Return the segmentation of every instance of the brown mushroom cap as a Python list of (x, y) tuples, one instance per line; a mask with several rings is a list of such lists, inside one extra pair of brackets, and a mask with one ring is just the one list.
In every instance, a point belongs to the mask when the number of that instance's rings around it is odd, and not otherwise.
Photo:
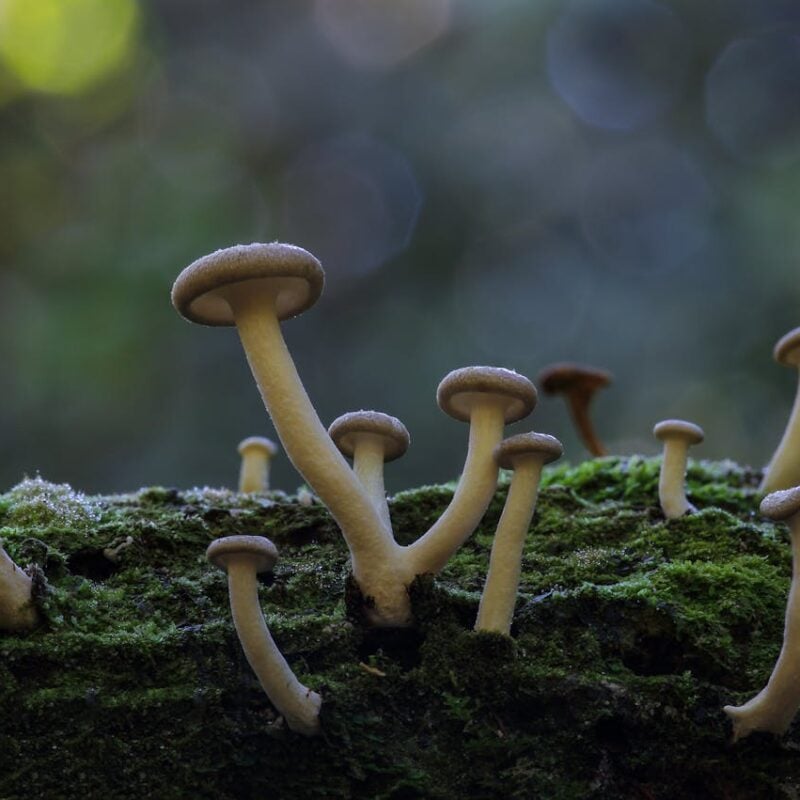
[(779, 521), (789, 518), (800, 510), (800, 486), (774, 492), (768, 495), (761, 501), (760, 508), (761, 514), (773, 520)]
[(536, 456), (541, 457), (543, 465), (559, 459), (563, 453), (563, 447), (560, 441), (551, 435), (533, 432), (516, 435), (508, 438), (503, 441), (495, 448), (494, 457), (497, 464), (502, 468), (508, 470), (513, 470), (521, 459)]
[(283, 320), (298, 315), (314, 304), (321, 294), (324, 284), (324, 273), (318, 260), (306, 250), (292, 245), (276, 243), (239, 245), (216, 251), (193, 262), (180, 273), (172, 288), (172, 302), (177, 311), (188, 320), (202, 324), (216, 326), (229, 326), (235, 324), (231, 308), (220, 289), (233, 284), (249, 281), (263, 285), (269, 284), (272, 290), (277, 292), (275, 305), (279, 320)]
[(220, 569), (227, 570), (232, 561), (247, 558), (251, 561), (257, 574), (271, 570), (278, 558), (278, 551), (274, 544), (266, 537), (247, 535), (235, 535), (216, 539), (207, 547), (206, 556), (210, 562)]
[(575, 390), (591, 393), (610, 384), (614, 376), (608, 371), (581, 364), (569, 362), (558, 362), (541, 370), (537, 377), (537, 381), (546, 394), (553, 394), (569, 392)]
[(660, 422), (655, 425), (653, 429), (653, 435), (657, 438), (662, 441), (669, 439), (681, 439), (692, 445), (702, 442), (704, 438), (704, 432), (701, 427), (688, 421), (673, 419), (669, 419)]
[(278, 453), (278, 446), (271, 440), (265, 437), (257, 436), (252, 436), (246, 438), (239, 443), (238, 448), (239, 455), (243, 455), (248, 451), (254, 450), (263, 452), (270, 457)]
[(399, 419), (381, 412), (362, 410), (347, 413), (339, 417), (330, 425), (328, 432), (335, 445), (348, 458), (353, 458), (358, 434), (365, 434), (380, 437), (384, 443), (384, 462), (395, 460), (406, 452), (410, 444), (410, 436), (407, 429)]
[(778, 340), (774, 348), (773, 353), (774, 358), (780, 365), (795, 367), (800, 367), (800, 326), (790, 331)]
[(437, 390), (437, 402), (442, 411), (460, 421), (469, 422), (473, 407), (480, 401), (490, 395), (503, 400), (505, 404), (505, 423), (517, 422), (532, 412), (537, 402), (537, 393), (533, 384), (525, 377), (511, 370), (497, 367), (476, 366), (458, 369), (451, 372), (441, 381)]

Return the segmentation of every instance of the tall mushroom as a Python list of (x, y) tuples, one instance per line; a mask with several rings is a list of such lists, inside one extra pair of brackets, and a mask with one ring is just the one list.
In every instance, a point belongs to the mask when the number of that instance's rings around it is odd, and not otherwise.
[(763, 731), (781, 734), (785, 732), (800, 707), (800, 486), (771, 493), (763, 499), (760, 506), (761, 513), (775, 521), (785, 521), (789, 524), (793, 563), (792, 579), (786, 608), (783, 644), (778, 658), (767, 684), (764, 689), (742, 706), (725, 706), (723, 710), (733, 721), (734, 741), (745, 737), (753, 731)]
[[(798, 385), (792, 410), (782, 438), (766, 470), (760, 488), (761, 494), (766, 494), (800, 484), (800, 380)], [(773, 353), (774, 358), (779, 364), (800, 370), (800, 328), (795, 328), (782, 337), (775, 345)]]
[(479, 524), (496, 490), (499, 470), (492, 453), (502, 438), (505, 424), (515, 422), (529, 415), (537, 403), (537, 391), (528, 379), (511, 370), (496, 367), (476, 366), (454, 370), (441, 381), (437, 391), (437, 401), (442, 411), (459, 421), (470, 422), (468, 451), (462, 474), (450, 505), (429, 531), (407, 548), (414, 574), (437, 573)]
[(494, 450), (495, 460), (501, 468), (514, 471), (503, 511), (495, 534), (486, 581), (481, 598), (475, 629), (481, 631), (493, 631), (509, 635), (519, 582), (524, 541), (534, 513), (543, 466), (559, 458), (563, 452), (562, 445), (556, 438), (546, 434), (528, 433), (507, 438)]
[(470, 442), (462, 476), (450, 505), (431, 529), (412, 545), (402, 547), (395, 541), (387, 516), (374, 501), (375, 488), (367, 489), (345, 460), (322, 425), (302, 385), (280, 332), (280, 321), (304, 311), (320, 296), (324, 275), (317, 259), (299, 247), (277, 243), (240, 245), (200, 258), (182, 271), (172, 289), (172, 301), (177, 310), (188, 320), (211, 325), (236, 325), (252, 371), (286, 454), (332, 515), (342, 531), (350, 552), (353, 576), (365, 599), (365, 615), (373, 625), (396, 626), (411, 624), (411, 612), (408, 588), (418, 574), (438, 572), (479, 523), (495, 491), (498, 470), (491, 453), (502, 437), (504, 424), (524, 417), (535, 405), (537, 392), (529, 380), (510, 370), (488, 367), (472, 367), (452, 372), (440, 384), (438, 396), (441, 407), (453, 416), (470, 422)]
[(0, 542), (0, 630), (15, 632), (34, 628), (38, 622), (39, 617), (32, 600), (32, 580), (28, 574), (18, 567), (9, 556)]
[(674, 519), (696, 510), (686, 497), (685, 490), (685, 476), (689, 446), (703, 442), (704, 434), (703, 429), (692, 423), (683, 420), (669, 419), (655, 424), (653, 431), (654, 436), (664, 443), (663, 455), (659, 479), (659, 497), (662, 510), (666, 518)]
[(551, 365), (540, 371), (537, 379), (542, 390), (547, 394), (562, 394), (566, 400), (574, 423), (585, 446), (591, 455), (598, 457), (606, 455), (607, 451), (595, 432), (589, 413), (589, 407), (594, 394), (600, 389), (609, 385), (612, 379), (611, 372), (589, 366), (570, 362), (560, 362)]
[(211, 563), (227, 572), (230, 604), (235, 628), (249, 664), (256, 674), (262, 687), (272, 703), (293, 731), (307, 735), (319, 734), (319, 713), (322, 701), (319, 695), (302, 684), (294, 674), (272, 638), (259, 603), (257, 573), (271, 570), (277, 560), (278, 552), (271, 540), (258, 536), (239, 535), (221, 538), (212, 542), (205, 553)]
[(410, 436), (405, 426), (395, 417), (379, 412), (362, 410), (344, 414), (336, 419), (329, 427), (328, 432), (334, 443), (345, 456), (353, 460), (353, 469), (379, 512), (387, 528), (391, 530), (391, 525), (384, 483), (384, 463), (397, 459), (407, 451), (410, 443)]
[(238, 452), (241, 457), (241, 462), (238, 489), (240, 493), (250, 493), (265, 492), (269, 490), (270, 464), (271, 460), (276, 454), (278, 450), (277, 445), (271, 440), (265, 437), (257, 436), (250, 436), (241, 441), (238, 446)]

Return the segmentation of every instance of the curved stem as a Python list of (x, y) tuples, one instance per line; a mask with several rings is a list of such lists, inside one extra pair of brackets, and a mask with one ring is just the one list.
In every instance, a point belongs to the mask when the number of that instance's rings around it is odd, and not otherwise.
[(759, 489), (762, 494), (766, 494), (800, 485), (800, 436), (800, 381), (798, 381), (798, 387), (790, 416), (782, 438), (767, 468)]
[(669, 519), (674, 519), (682, 516), (688, 512), (696, 509), (688, 501), (685, 494), (685, 476), (688, 457), (688, 446), (682, 441), (666, 441), (664, 447), (662, 462), (659, 478), (659, 498), (663, 514)]
[(228, 567), (228, 583), (230, 604), (235, 628), (249, 664), (256, 674), (266, 694), (292, 730), (307, 735), (317, 734), (320, 728), (318, 717), (322, 701), (319, 695), (303, 685), (294, 674), (272, 638), (265, 621), (258, 599), (258, 584), (255, 571), (250, 562), (237, 563), (233, 561)]
[(405, 548), (405, 557), (408, 561), (413, 574), (436, 573), (442, 569), (452, 555), (478, 526), (497, 488), (498, 467), (493, 456), (494, 449), (502, 439), (504, 424), (504, 413), (502, 405), (496, 401), (476, 406), (471, 416), (468, 451), (462, 475), (449, 506), (433, 526), (419, 539)]
[(371, 500), (387, 529), (391, 530), (391, 524), (386, 496), (384, 478), (384, 445), (380, 437), (367, 434), (359, 434), (356, 440), (353, 453), (353, 468), (355, 473)]
[(497, 527), (491, 551), (489, 568), (479, 607), (475, 630), (494, 631), (509, 635), (518, 590), (525, 537), (530, 526), (536, 504), (543, 460), (536, 458), (520, 462), (514, 471), (503, 511)]
[(248, 361), (264, 402), (288, 457), (329, 510), (341, 529), (350, 550), (355, 572), (359, 561), (370, 562), (392, 557), (398, 549), (393, 537), (351, 468), (333, 443), (309, 400), (284, 341), (276, 314), (269, 307), (274, 298), (252, 290), (248, 283), (229, 290), (228, 299), (235, 316), (237, 327)]
[(567, 399), (569, 408), (573, 421), (586, 448), (592, 456), (598, 457), (607, 455), (607, 450), (598, 437), (595, 431), (589, 415), (589, 407), (592, 395), (591, 394), (571, 392)]
[(726, 706), (723, 710), (732, 720), (735, 740), (745, 737), (753, 731), (764, 731), (780, 734), (785, 732), (800, 707), (800, 585), (800, 521), (796, 515), (790, 520), (793, 564), (793, 575), (787, 603), (783, 644), (777, 661), (766, 686), (760, 693), (742, 706)]

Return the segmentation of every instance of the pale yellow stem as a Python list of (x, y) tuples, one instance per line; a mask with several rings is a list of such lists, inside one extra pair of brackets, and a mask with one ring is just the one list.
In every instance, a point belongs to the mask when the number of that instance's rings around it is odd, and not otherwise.
[(685, 492), (685, 478), (688, 456), (688, 443), (684, 440), (667, 440), (664, 444), (663, 458), (659, 478), (659, 499), (662, 510), (666, 518), (671, 519), (679, 518), (688, 512), (696, 510), (692, 504), (687, 500)]
[(381, 437), (369, 434), (356, 434), (353, 452), (353, 468), (355, 473), (371, 500), (387, 529), (391, 531), (391, 523), (385, 489), (384, 476), (384, 465), (385, 447)]
[(782, 438), (766, 471), (759, 489), (762, 494), (768, 494), (800, 485), (800, 379), (793, 406)]

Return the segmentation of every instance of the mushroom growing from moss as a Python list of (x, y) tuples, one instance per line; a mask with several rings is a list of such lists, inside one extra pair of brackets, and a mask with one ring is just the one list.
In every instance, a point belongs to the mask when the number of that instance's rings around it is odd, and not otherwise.
[(32, 600), (32, 578), (19, 567), (15, 563), (9, 556), (0, 542), (0, 630), (15, 632), (30, 629), (36, 626), (40, 619)]
[(405, 426), (395, 417), (379, 412), (362, 410), (341, 415), (329, 427), (328, 432), (335, 444), (346, 457), (353, 460), (353, 469), (372, 500), (387, 528), (391, 529), (391, 524), (386, 496), (384, 480), (384, 464), (400, 457), (406, 452), (410, 444), (410, 436)]
[(470, 423), (470, 438), (464, 470), (450, 506), (428, 532), (408, 547), (397, 544), (385, 515), (376, 506), (372, 495), (343, 457), (321, 423), (303, 387), (281, 333), (280, 322), (304, 311), (318, 299), (325, 279), (318, 260), (301, 248), (281, 243), (238, 245), (198, 259), (181, 272), (172, 289), (173, 306), (187, 319), (207, 325), (236, 325), (254, 377), (287, 456), (335, 519), (349, 548), (353, 575), (364, 597), (365, 614), (372, 624), (385, 626), (408, 625), (412, 621), (408, 588), (417, 575), (438, 572), (479, 523), (495, 492), (498, 470), (491, 453), (502, 438), (504, 424), (524, 417), (536, 404), (536, 390), (527, 379), (510, 370), (493, 367), (472, 367), (450, 373), (441, 383), (437, 397), (443, 409)]
[(481, 631), (493, 631), (508, 635), (510, 631), (519, 582), (524, 541), (535, 509), (542, 467), (562, 456), (563, 446), (554, 436), (538, 433), (529, 433), (513, 436), (503, 441), (495, 450), (495, 460), (501, 468), (514, 471), (506, 500), (496, 532), (491, 552), (488, 574), (480, 602), (475, 629)]
[(686, 497), (685, 490), (685, 476), (689, 446), (703, 442), (704, 434), (703, 429), (692, 423), (683, 420), (669, 419), (655, 424), (653, 431), (654, 436), (664, 444), (662, 461), (659, 478), (659, 498), (662, 511), (667, 519), (674, 519), (696, 510)]
[[(760, 488), (762, 495), (782, 489), (786, 489), (800, 484), (800, 381), (799, 379), (794, 402), (783, 436), (766, 470)], [(784, 366), (794, 368), (800, 371), (800, 328), (795, 328), (782, 337), (775, 345), (773, 353), (775, 361)]]
[(725, 706), (723, 710), (733, 721), (734, 741), (745, 737), (753, 731), (765, 731), (780, 735), (786, 731), (800, 706), (800, 486), (775, 492), (762, 499), (760, 512), (774, 521), (786, 521), (789, 526), (793, 564), (792, 579), (786, 608), (783, 644), (778, 658), (767, 684), (764, 689), (742, 706)]
[(265, 492), (269, 490), (270, 463), (278, 450), (277, 445), (271, 440), (265, 437), (257, 436), (246, 437), (238, 444), (238, 451), (241, 457), (241, 462), (238, 488), (240, 493), (250, 493)]
[(560, 394), (565, 397), (574, 423), (585, 446), (591, 455), (597, 457), (607, 455), (607, 450), (596, 434), (589, 413), (589, 407), (595, 393), (610, 384), (613, 376), (608, 371), (581, 364), (566, 362), (558, 362), (547, 367), (540, 371), (537, 380), (544, 394)]
[(320, 695), (303, 685), (294, 674), (272, 638), (259, 603), (257, 574), (271, 570), (277, 560), (278, 552), (271, 540), (258, 536), (239, 535), (221, 538), (212, 542), (205, 553), (210, 562), (227, 573), (230, 605), (235, 627), (247, 659), (269, 699), (293, 731), (307, 735), (320, 733), (319, 714), (322, 701)]

